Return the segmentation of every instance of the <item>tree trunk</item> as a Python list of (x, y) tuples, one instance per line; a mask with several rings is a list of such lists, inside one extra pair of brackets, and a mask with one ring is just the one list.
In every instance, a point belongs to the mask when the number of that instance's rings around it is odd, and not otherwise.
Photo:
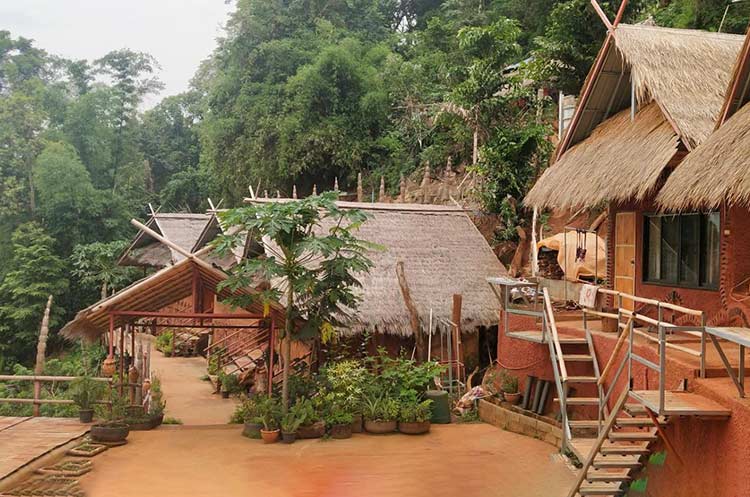
[(282, 406), (283, 414), (288, 413), (289, 401), (289, 370), (291, 350), (291, 337), (293, 326), (293, 315), (292, 311), (293, 305), (293, 296), (292, 285), (290, 281), (288, 291), (285, 327), (285, 331), (282, 343), (282, 395)]

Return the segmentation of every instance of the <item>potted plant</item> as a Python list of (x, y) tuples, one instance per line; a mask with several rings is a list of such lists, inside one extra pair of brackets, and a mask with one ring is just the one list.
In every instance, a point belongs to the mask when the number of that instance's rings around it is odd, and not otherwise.
[(415, 399), (410, 399), (401, 403), (399, 414), (398, 429), (401, 433), (410, 434), (420, 434), (427, 433), (430, 429), (431, 408), (432, 400), (428, 399), (420, 402)]
[(297, 438), (302, 439), (322, 438), (325, 434), (325, 421), (321, 419), (320, 410), (316, 406), (311, 399), (300, 399), (296, 402), (300, 405), (299, 409), (304, 412), (304, 420), (297, 430)]
[(506, 401), (513, 405), (517, 404), (520, 398), (520, 393), (518, 387), (518, 378), (514, 376), (510, 375), (506, 375), (503, 380), (502, 386), (502, 390)]
[(104, 386), (102, 382), (97, 381), (88, 375), (84, 375), (71, 382), (70, 391), (72, 399), (79, 409), (79, 418), (82, 423), (91, 423), (94, 414), (93, 403), (100, 399), (104, 390)]
[(123, 396), (119, 395), (115, 389), (112, 389), (112, 404), (110, 408), (104, 410), (105, 416), (105, 421), (100, 423), (92, 424), (90, 431), (90, 436), (94, 442), (98, 442), (110, 445), (120, 445), (125, 443), (130, 431), (128, 424), (124, 421), (128, 400)]
[(258, 415), (255, 420), (264, 427), (260, 431), (261, 437), (264, 443), (268, 444), (277, 442), (280, 434), (279, 423), (280, 410), (277, 402), (272, 397), (265, 397), (257, 403)]
[(304, 421), (306, 420), (307, 410), (299, 401), (292, 405), (286, 415), (283, 416), (281, 422), (281, 432), (282, 442), (288, 444), (294, 443), (297, 436), (297, 431)]
[(161, 387), (160, 378), (157, 376), (152, 374), (150, 392), (150, 399), (148, 416), (153, 429), (163, 423), (164, 415), (166, 404)]
[(237, 375), (233, 374), (220, 374), (221, 390), (222, 398), (227, 399), (230, 397), (230, 394), (235, 393), (239, 390), (239, 381)]
[(334, 404), (329, 411), (325, 420), (330, 432), (330, 436), (335, 439), (344, 439), (351, 438), (352, 432), (353, 415), (340, 405)]
[(244, 398), (242, 402), (238, 405), (234, 413), (230, 422), (243, 424), (243, 428), (242, 435), (252, 439), (261, 439), (260, 429), (263, 427), (262, 424), (256, 421), (259, 416), (257, 402), (259, 397), (256, 396), (251, 398)]
[(365, 420), (364, 423), (365, 431), (375, 434), (381, 434), (393, 432), (397, 429), (397, 420), (399, 412), (399, 406), (396, 400), (386, 395), (381, 395), (377, 397), (370, 397), (365, 399), (363, 416)]

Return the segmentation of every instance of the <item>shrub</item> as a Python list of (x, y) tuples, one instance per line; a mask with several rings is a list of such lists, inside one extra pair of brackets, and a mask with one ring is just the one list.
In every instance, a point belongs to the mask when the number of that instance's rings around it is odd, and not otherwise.
[(160, 378), (156, 375), (152, 373), (150, 392), (149, 415), (156, 417), (164, 414), (166, 403), (163, 398), (163, 393), (161, 386)]
[(70, 397), (81, 410), (86, 410), (91, 409), (94, 403), (102, 397), (105, 387), (103, 383), (95, 380), (90, 376), (84, 375), (71, 382), (69, 389)]
[(256, 396), (257, 415), (253, 421), (263, 425), (265, 430), (273, 430), (278, 429), (281, 415), (281, 409), (279, 404), (274, 398), (267, 396)]
[(156, 349), (160, 351), (166, 355), (169, 355), (173, 353), (172, 347), (173, 331), (169, 330), (164, 332), (156, 337)]
[(421, 402), (415, 401), (411, 401), (402, 402), (400, 406), (399, 416), (398, 420), (402, 422), (422, 422), (429, 421), (431, 417), (431, 408), (432, 400), (428, 399)]
[(510, 375), (505, 375), (502, 382), (502, 392), (512, 394), (518, 392), (518, 388), (519, 384), (517, 377)]

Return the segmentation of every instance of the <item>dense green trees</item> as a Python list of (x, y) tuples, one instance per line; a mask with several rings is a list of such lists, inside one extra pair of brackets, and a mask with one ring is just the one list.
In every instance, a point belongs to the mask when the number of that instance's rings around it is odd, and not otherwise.
[[(353, 190), (358, 172), (375, 188), (382, 174), (389, 190), (396, 192), (401, 174), (408, 174), (428, 163), (441, 170), (449, 159), (479, 177), (477, 196), (486, 210), (502, 213), (506, 223), (500, 237), (514, 237), (514, 226), (524, 216), (515, 207), (548, 160), (554, 102), (536, 91), (541, 88), (577, 93), (606, 32), (588, 0), (239, 0), (213, 55), (201, 64), (187, 93), (167, 97), (150, 110), (142, 111), (142, 100), (160, 89), (157, 61), (148, 54), (124, 49), (110, 52), (93, 61), (64, 59), (46, 52), (26, 38), (0, 30), (0, 261), (0, 343), (19, 349), (0, 353), (24, 359), (29, 341), (11, 339), (16, 332), (23, 338), (36, 330), (46, 292), (55, 293), (57, 324), (122, 282), (113, 265), (119, 247), (133, 235), (127, 219), (141, 212), (148, 201), (164, 205), (164, 210), (203, 210), (209, 195), (233, 208), (247, 193), (248, 184), (289, 194), (294, 182), (303, 196), (315, 185), (329, 189), (336, 177), (342, 189)], [(672, 0), (664, 3), (633, 0), (624, 13), (626, 23), (653, 17), (658, 25), (717, 30), (727, 4), (718, 0)], [(726, 32), (743, 32), (750, 14), (750, 2), (731, 4), (722, 29)], [(35, 252), (49, 273), (21, 271), (29, 265)], [(602, 7), (612, 19), (620, 0), (601, 0)]]

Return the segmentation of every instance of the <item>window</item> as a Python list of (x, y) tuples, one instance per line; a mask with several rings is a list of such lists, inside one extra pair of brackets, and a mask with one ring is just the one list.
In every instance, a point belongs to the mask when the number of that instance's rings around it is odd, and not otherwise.
[(679, 286), (714, 288), (718, 287), (719, 280), (720, 228), (720, 216), (718, 212), (710, 213), (695, 213), (679, 215), (646, 215), (644, 221), (644, 281)]

